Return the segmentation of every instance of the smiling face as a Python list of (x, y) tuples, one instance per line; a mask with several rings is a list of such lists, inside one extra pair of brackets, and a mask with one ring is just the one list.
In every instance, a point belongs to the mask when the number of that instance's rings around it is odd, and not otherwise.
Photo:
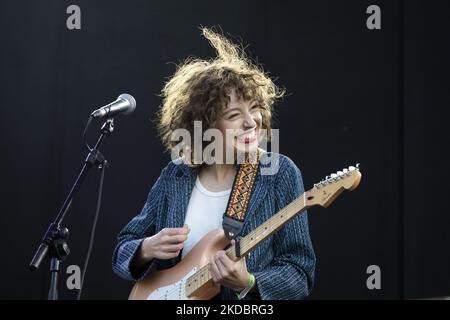
[(215, 127), (222, 132), (224, 139), (224, 155), (234, 154), (234, 159), (236, 159), (236, 153), (253, 152), (257, 150), (259, 144), (262, 122), (262, 115), (260, 111), (260, 108), (255, 101), (246, 101), (236, 95), (234, 90), (229, 94), (230, 100), (221, 117), (216, 122)]

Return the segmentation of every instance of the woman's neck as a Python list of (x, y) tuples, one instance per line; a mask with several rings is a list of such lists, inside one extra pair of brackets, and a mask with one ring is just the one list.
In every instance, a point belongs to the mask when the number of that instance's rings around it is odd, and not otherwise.
[(200, 169), (199, 176), (200, 181), (205, 188), (210, 191), (216, 192), (226, 190), (231, 188), (235, 177), (237, 172), (236, 165), (232, 164), (214, 164), (210, 165), (205, 165)]

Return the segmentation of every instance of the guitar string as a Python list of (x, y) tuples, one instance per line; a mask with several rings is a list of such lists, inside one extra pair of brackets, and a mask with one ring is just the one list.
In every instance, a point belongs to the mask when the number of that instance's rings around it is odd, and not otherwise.
[[(250, 249), (254, 245), (250, 242), (253, 241), (258, 240), (259, 236), (263, 235), (269, 227), (270, 229), (269, 234), (273, 229), (273, 225), (277, 220), (284, 219), (288, 219), (292, 218), (290, 215), (291, 208), (295, 210), (295, 214), (307, 206), (300, 203), (295, 200), (292, 206), (289, 205), (281, 210), (274, 216), (267, 221), (266, 223), (255, 229), (254, 234), (249, 238), (252, 239), (252, 238), (255, 240), (248, 240), (247, 236), (243, 244), (243, 251)], [(268, 222), (267, 229), (259, 229), (263, 226)], [(304, 193), (304, 203), (306, 203), (306, 196)], [(288, 218), (284, 218), (285, 213), (287, 213)]]

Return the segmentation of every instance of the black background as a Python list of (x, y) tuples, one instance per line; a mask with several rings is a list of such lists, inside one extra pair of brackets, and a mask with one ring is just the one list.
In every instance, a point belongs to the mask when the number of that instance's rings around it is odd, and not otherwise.
[[(111, 257), (119, 230), (142, 208), (148, 191), (169, 159), (157, 137), (153, 120), (161, 100), (157, 95), (177, 63), (190, 55), (207, 59), (215, 54), (197, 27), (219, 25), (226, 33), (247, 45), (247, 52), (265, 67), (290, 94), (278, 105), (274, 128), (280, 128), (280, 152), (289, 156), (302, 171), (306, 189), (330, 173), (357, 162), (361, 163), (363, 179), (359, 189), (342, 195), (329, 209), (314, 208), (309, 211), (311, 235), (317, 256), (316, 283), (311, 299), (358, 299), (426, 298), (450, 295), (449, 214), (446, 203), (449, 177), (446, 153), (450, 138), (446, 131), (449, 101), (450, 5), (447, 1), (225, 1), (73, 1), (47, 0), (43, 1), (0, 1), (0, 99), (1, 195), (0, 208), (1, 236), (1, 274), (0, 299), (38, 299), (46, 297), (49, 281), (46, 263), (37, 274), (28, 271), (28, 264), (48, 224), (57, 212), (85, 157), (81, 134), (88, 116), (93, 109), (115, 100), (120, 93), (127, 92), (137, 99), (137, 110), (130, 116), (117, 118), (115, 131), (101, 149), (112, 165), (106, 172), (103, 204), (83, 296), (87, 299), (125, 299), (132, 285), (116, 277), (111, 271)], [(84, 262), (94, 211), (99, 173), (93, 170), (63, 223), (72, 231), (69, 243), (72, 252), (63, 267)], [(368, 30), (366, 8), (373, 3), (381, 7), (382, 30)], [(81, 30), (68, 30), (66, 9), (71, 3), (81, 7)], [(368, 290), (366, 268), (374, 264), (381, 267), (381, 290)], [(62, 275), (60, 289), (62, 298), (73, 299), (77, 293), (65, 288), (66, 275)], [(90, 141), (96, 139), (101, 122), (95, 122), (89, 134)]]

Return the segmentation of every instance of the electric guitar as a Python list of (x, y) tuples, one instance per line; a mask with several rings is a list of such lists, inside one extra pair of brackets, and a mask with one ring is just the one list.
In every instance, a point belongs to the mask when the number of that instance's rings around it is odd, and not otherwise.
[(360, 184), (361, 174), (357, 165), (330, 175), (300, 196), (250, 233), (240, 239), (239, 244), (240, 255), (236, 256), (236, 248), (230, 245), (230, 241), (225, 235), (222, 229), (213, 230), (203, 237), (177, 265), (169, 269), (156, 271), (144, 280), (136, 282), (129, 296), (129, 300), (209, 300), (220, 292), (220, 286), (214, 283), (208, 269), (209, 259), (214, 253), (227, 247), (226, 252), (227, 256), (235, 262), (248, 255), (251, 251), (263, 241), (276, 232), (293, 218), (310, 207), (317, 205), (327, 208), (344, 190), (353, 190)]

